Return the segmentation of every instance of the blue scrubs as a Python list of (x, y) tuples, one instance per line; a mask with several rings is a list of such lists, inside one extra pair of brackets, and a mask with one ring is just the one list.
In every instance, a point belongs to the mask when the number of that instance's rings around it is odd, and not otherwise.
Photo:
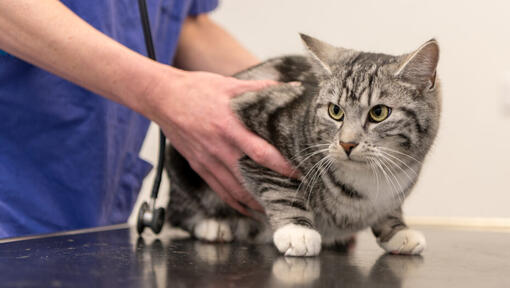
[[(21, 60), (4, 53), (0, 53), (0, 238), (45, 233), (98, 226), (125, 222), (130, 214), (144, 178), (151, 168), (150, 164), (138, 157), (150, 121), (130, 109), (101, 97)], [(63, 0), (64, 4), (97, 29), (133, 50), (146, 54), (138, 8), (136, 0)], [(213, 10), (217, 5), (217, 0), (147, 0), (152, 30), (158, 61), (171, 64), (183, 20), (189, 15), (195, 15)]]

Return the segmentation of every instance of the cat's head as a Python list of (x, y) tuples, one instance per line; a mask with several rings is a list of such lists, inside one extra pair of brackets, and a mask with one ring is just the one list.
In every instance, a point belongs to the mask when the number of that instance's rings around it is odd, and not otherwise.
[(437, 41), (431, 40), (425, 43), (412, 53), (396, 56), (362, 52), (333, 46), (306, 35), (301, 36), (311, 55), (315, 73), (320, 80), (316, 106), (317, 111), (314, 124), (318, 143), (329, 143), (328, 154), (339, 166), (355, 167), (381, 167), (380, 170), (392, 170), (395, 174), (412, 166), (419, 166), (433, 142), (439, 126), (440, 102), (439, 84), (436, 78), (436, 68), (439, 57), (439, 47)]

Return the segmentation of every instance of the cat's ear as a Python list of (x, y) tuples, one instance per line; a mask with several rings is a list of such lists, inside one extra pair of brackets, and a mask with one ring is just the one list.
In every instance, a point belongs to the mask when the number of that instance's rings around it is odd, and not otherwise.
[(342, 48), (338, 48), (312, 37), (305, 34), (300, 33), (300, 36), (305, 46), (317, 64), (319, 64), (321, 70), (327, 74), (331, 74), (331, 64), (334, 63), (335, 58), (341, 53)]
[(414, 52), (404, 57), (402, 63), (395, 73), (395, 76), (399, 77), (405, 80), (418, 85), (420, 88), (425, 89), (425, 88), (432, 89), (435, 87), (436, 77), (436, 71), (439, 58), (439, 47), (438, 43), (434, 38), (425, 43)]

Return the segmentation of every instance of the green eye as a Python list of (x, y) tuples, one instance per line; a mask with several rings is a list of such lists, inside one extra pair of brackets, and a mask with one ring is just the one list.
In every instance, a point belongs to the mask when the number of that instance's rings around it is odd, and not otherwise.
[(391, 113), (391, 108), (388, 107), (384, 105), (375, 105), (369, 112), (369, 121), (377, 123), (382, 121), (389, 117)]
[(344, 113), (342, 109), (337, 105), (332, 103), (330, 103), (328, 109), (329, 114), (331, 118), (337, 121), (342, 121), (344, 117)]

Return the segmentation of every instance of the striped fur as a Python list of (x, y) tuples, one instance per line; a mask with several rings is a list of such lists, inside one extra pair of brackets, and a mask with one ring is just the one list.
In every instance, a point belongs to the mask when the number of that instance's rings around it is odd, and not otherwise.
[[(402, 218), (401, 205), (416, 182), (424, 159), (432, 144), (439, 126), (440, 103), (439, 83), (435, 78), (435, 70), (438, 58), (437, 42), (429, 41), (413, 53), (399, 56), (362, 52), (334, 47), (303, 34), (303, 39), (310, 52), (310, 56), (288, 56), (272, 59), (236, 75), (240, 79), (272, 79), (283, 82), (300, 81), (301, 85), (282, 84), (254, 93), (247, 93), (233, 99), (232, 106), (246, 126), (276, 147), (304, 176), (300, 179), (289, 179), (259, 165), (247, 157), (241, 159), (240, 164), (246, 187), (266, 209), (266, 221), (259, 223), (245, 218), (226, 206), (191, 169), (184, 159), (173, 149), (169, 148), (170, 159), (167, 166), (171, 180), (171, 200), (169, 206), (169, 221), (191, 232), (197, 221), (206, 218), (225, 219), (231, 222), (232, 230), (252, 231), (235, 237), (239, 239), (254, 239), (255, 235), (266, 235), (257, 239), (266, 241), (272, 232), (288, 224), (301, 225), (316, 230), (321, 234), (323, 244), (332, 244), (349, 239), (356, 232), (369, 226), (380, 241), (388, 241), (397, 231), (407, 228)], [(369, 122), (367, 116), (370, 109), (380, 103), (392, 108), (390, 116), (380, 123)], [(328, 114), (329, 103), (339, 105), (345, 113), (344, 121), (334, 121)], [(359, 143), (348, 157), (340, 145), (339, 141)]]

